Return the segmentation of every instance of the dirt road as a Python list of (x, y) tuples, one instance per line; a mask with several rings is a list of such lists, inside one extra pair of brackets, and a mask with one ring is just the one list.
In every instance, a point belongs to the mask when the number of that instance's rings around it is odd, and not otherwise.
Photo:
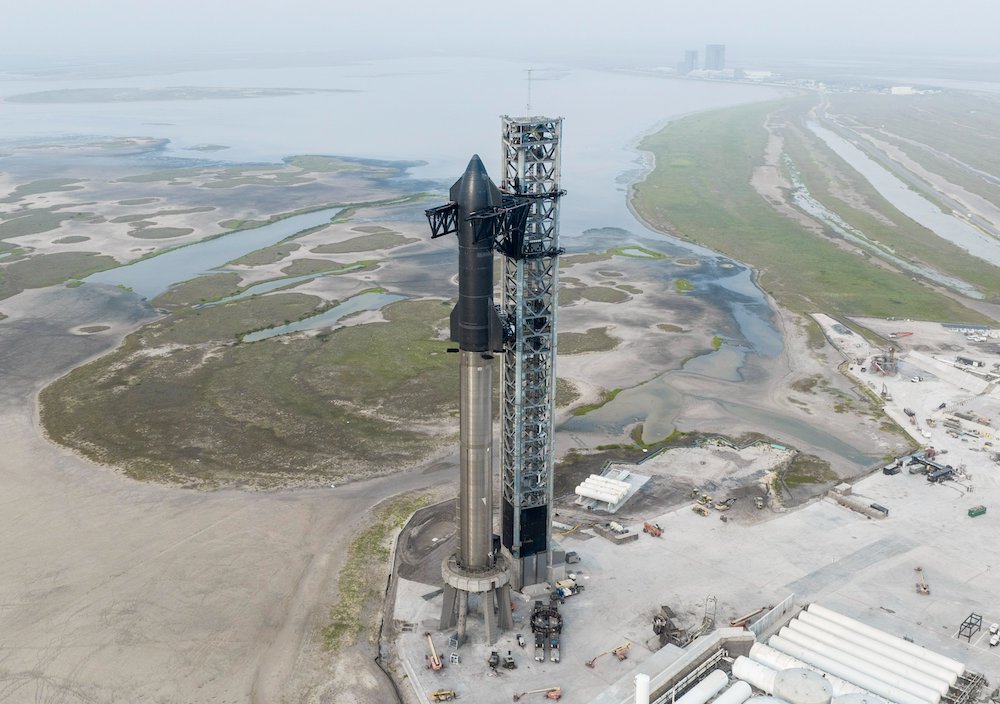
[[(137, 483), (86, 462), (42, 439), (35, 415), (36, 392), (52, 378), (111, 347), (151, 313), (125, 292), (89, 287), (30, 291), (0, 304), (8, 318), (0, 323), (0, 436), (4, 441), (0, 462), (0, 674), (0, 702), (300, 702), (299, 684), (321, 678), (321, 656), (313, 644), (335, 595), (336, 577), (350, 539), (369, 508), (386, 497), (451, 480), (448, 470), (418, 471), (331, 489), (252, 493), (236, 491), (200, 492)], [(70, 331), (102, 324), (110, 329), (92, 334)]]

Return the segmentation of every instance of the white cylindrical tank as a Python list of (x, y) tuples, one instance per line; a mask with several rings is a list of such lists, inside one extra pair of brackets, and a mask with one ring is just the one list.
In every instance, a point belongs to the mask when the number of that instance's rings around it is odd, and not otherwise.
[(848, 694), (834, 697), (831, 704), (888, 704), (888, 702), (880, 697), (869, 693), (864, 694)]
[(750, 654), (751, 659), (775, 670), (779, 671), (792, 668), (805, 668), (826, 676), (832, 687), (834, 697), (851, 694), (871, 695), (868, 691), (839, 677), (826, 673), (811, 665), (779, 651), (763, 643), (758, 642), (751, 647)]
[(684, 694), (683, 696), (676, 700), (675, 704), (704, 704), (711, 698), (724, 688), (728, 683), (728, 676), (723, 671), (716, 669)]
[(803, 611), (787, 625), (793, 629), (800, 629), (805, 625), (822, 631), (852, 644), (851, 652), (855, 652), (853, 646), (859, 646), (906, 665), (946, 682), (950, 685), (954, 685), (957, 680), (958, 676), (954, 671), (895, 648), (889, 645), (826, 619), (814, 613)]
[(936, 702), (926, 698), (916, 696), (886, 683), (876, 678), (853, 669), (844, 664), (799, 645), (777, 636), (772, 636), (768, 643), (774, 648), (797, 658), (823, 671), (843, 679), (898, 704), (936, 704)]
[[(919, 697), (928, 699), (936, 704), (940, 700), (941, 693), (935, 688), (888, 670), (874, 663), (835, 647), (830, 646), (806, 635), (798, 631), (792, 631), (783, 627), (779, 636), (819, 654), (837, 661), (857, 671), (874, 677), (890, 685)], [(947, 692), (947, 685), (941, 684)], [(934, 683), (940, 682), (932, 679)]]
[(937, 691), (943, 696), (949, 689), (951, 682), (919, 669), (919, 662), (916, 667), (905, 664), (883, 654), (854, 643), (846, 642), (834, 635), (796, 620), (781, 629), (778, 634), (794, 640), (791, 636), (800, 633), (814, 640), (825, 644), (863, 660), (894, 674), (908, 679)]
[(809, 606), (807, 610), (829, 620), (843, 625), (857, 632), (923, 659), (949, 669), (957, 675), (961, 675), (965, 670), (965, 665), (949, 657), (934, 652), (898, 637), (821, 606), (814, 603)]
[[(745, 681), (738, 681), (733, 684), (716, 697), (712, 704), (743, 704), (752, 694), (752, 686)], [(753, 662), (744, 658), (748, 662)], [(736, 676), (734, 671), (734, 677)]]
[(640, 673), (634, 677), (635, 685), (635, 704), (650, 704), (650, 678), (648, 674)]
[(832, 697), (832, 688), (830, 684), (822, 675), (805, 668), (794, 668), (781, 671), (776, 676), (773, 695), (786, 700), (791, 704), (830, 704)]
[(769, 667), (744, 656), (739, 656), (734, 661), (732, 668), (733, 677), (769, 694), (774, 693), (774, 685), (777, 672)]

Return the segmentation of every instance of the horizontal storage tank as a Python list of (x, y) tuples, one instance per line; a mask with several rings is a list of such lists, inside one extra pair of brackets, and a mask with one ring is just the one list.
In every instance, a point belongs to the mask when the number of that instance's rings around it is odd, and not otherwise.
[(743, 704), (752, 694), (752, 686), (745, 681), (737, 681), (730, 686), (715, 698), (712, 704)]
[(763, 643), (757, 642), (751, 647), (750, 658), (755, 661), (777, 671), (793, 668), (806, 668), (825, 676), (831, 684), (834, 697), (852, 694), (871, 695), (868, 691), (839, 677), (834, 676), (798, 659), (774, 649)]
[(934, 652), (898, 637), (813, 603), (809, 606), (807, 610), (829, 620), (847, 627), (853, 630), (898, 649), (948, 669), (957, 675), (961, 675), (965, 670), (965, 665), (949, 657)]
[(705, 704), (709, 699), (713, 697), (727, 685), (729, 680), (727, 675), (723, 671), (716, 669), (684, 694), (683, 696), (676, 700), (675, 704)]
[(791, 704), (830, 704), (832, 697), (832, 687), (823, 676), (813, 671), (803, 668), (795, 668), (782, 671), (777, 674), (773, 694), (778, 697), (787, 701)]
[(833, 658), (861, 672), (867, 673), (884, 681), (919, 696), (937, 694), (938, 698), (948, 692), (948, 683), (890, 659), (873, 654), (869, 657), (870, 651), (861, 652), (847, 644), (839, 642), (834, 638), (832, 643), (827, 642), (828, 636), (821, 633), (823, 639), (816, 638), (803, 631), (783, 627), (779, 632), (780, 636), (815, 651)]
[(755, 688), (771, 694), (774, 690), (774, 685), (777, 673), (774, 669), (744, 656), (740, 656), (735, 659), (732, 668), (733, 677), (751, 685)]
[(831, 658), (824, 656), (804, 647), (777, 636), (772, 636), (768, 643), (774, 648), (797, 658), (823, 671), (846, 680), (862, 688), (898, 704), (936, 704), (936, 700), (916, 696), (869, 675), (860, 672)]
[(924, 673), (945, 681), (950, 685), (954, 685), (958, 678), (954, 671), (895, 648), (883, 642), (876, 640), (810, 612), (804, 611), (789, 623), (790, 628), (796, 629), (803, 625), (807, 625), (835, 636), (853, 645), (868, 649), (906, 665), (917, 668)]
[(745, 704), (790, 704), (783, 700), (773, 696), (756, 696), (747, 700)]
[(888, 704), (886, 700), (869, 693), (867, 694), (850, 694), (833, 697), (831, 704)]

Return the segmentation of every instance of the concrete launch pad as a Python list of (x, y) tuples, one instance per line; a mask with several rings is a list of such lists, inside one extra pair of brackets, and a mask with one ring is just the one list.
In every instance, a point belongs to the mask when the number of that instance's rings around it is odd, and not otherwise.
[[(456, 650), (461, 661), (435, 673), (423, 668), (426, 643), (420, 634), (435, 627), (440, 605), (439, 585), (400, 578), (396, 598), (394, 652), (412, 701), (426, 701), (427, 692), (446, 687), (484, 704), (509, 702), (514, 693), (549, 686), (562, 686), (564, 702), (591, 702), (626, 675), (662, 668), (676, 653), (653, 650), (652, 615), (668, 604), (682, 628), (695, 628), (703, 620), (710, 597), (717, 598), (716, 626), (728, 626), (730, 620), (793, 595), (796, 606), (816, 600), (837, 611), (961, 661), (993, 682), (1000, 678), (1000, 649), (988, 647), (987, 625), (1000, 620), (1000, 570), (993, 569), (1000, 559), (996, 522), (1000, 519), (1000, 466), (994, 459), (996, 448), (987, 436), (948, 435), (940, 422), (930, 428), (925, 418), (953, 407), (971, 409), (977, 417), (1000, 419), (1000, 394), (995, 390), (972, 392), (925, 374), (919, 383), (901, 373), (887, 382), (897, 405), (912, 405), (920, 416), (916, 437), (946, 452), (947, 461), (963, 471), (954, 480), (939, 484), (905, 471), (891, 476), (878, 471), (851, 483), (852, 496), (889, 508), (889, 516), (875, 520), (820, 496), (792, 509), (773, 503), (758, 511), (748, 497), (766, 478), (769, 464), (788, 458), (783, 448), (747, 448), (745, 458), (726, 445), (681, 450), (642, 465), (655, 483), (674, 482), (680, 487), (713, 483), (729, 495), (744, 494), (728, 513), (699, 516), (687, 501), (657, 506), (637, 496), (616, 519), (640, 535), (637, 541), (615, 546), (584, 526), (561, 537), (562, 548), (579, 553), (582, 562), (568, 566), (587, 589), (558, 606), (564, 618), (560, 663), (534, 661), (527, 621), (532, 601), (514, 594), (514, 629), (492, 646), (468, 645)], [(925, 324), (941, 338), (935, 343), (929, 331), (919, 343), (925, 356), (963, 355), (942, 345), (963, 347), (963, 333), (941, 332), (938, 324)], [(492, 650), (513, 653), (518, 667), (490, 679), (487, 661)], [(971, 611), (982, 615), (985, 627), (968, 642), (957, 637), (959, 626)], [(584, 663), (625, 643), (631, 644), (624, 662), (606, 655), (589, 668)], [(920, 566), (930, 588), (929, 596), (914, 590), (914, 568)], [(663, 528), (662, 538), (642, 533), (642, 521), (654, 521)], [(448, 662), (447, 633), (437, 632), (434, 640)], [(967, 511), (975, 505), (987, 506), (987, 514), (973, 518)], [(579, 513), (568, 517), (560, 506), (560, 522), (572, 523)], [(518, 633), (527, 639), (527, 649), (517, 646)], [(910, 363), (904, 353), (902, 371)]]

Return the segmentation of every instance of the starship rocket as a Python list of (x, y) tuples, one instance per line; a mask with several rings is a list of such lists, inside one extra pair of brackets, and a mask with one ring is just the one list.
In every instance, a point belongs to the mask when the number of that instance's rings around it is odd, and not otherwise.
[(491, 222), (469, 217), (474, 214), (487, 212), (502, 205), (502, 194), (489, 177), (479, 155), (474, 155), (462, 177), (450, 189), (450, 200), (457, 205), (457, 232), (459, 248), (459, 298), (450, 318), (450, 338), (459, 345), (460, 361), (460, 476), (459, 499), (459, 567), (471, 571), (487, 570), (493, 567), (492, 538), (493, 491), (492, 470), (492, 399), (493, 379), (492, 352), (501, 351), (503, 344), (503, 327), (493, 300), (494, 237)]

